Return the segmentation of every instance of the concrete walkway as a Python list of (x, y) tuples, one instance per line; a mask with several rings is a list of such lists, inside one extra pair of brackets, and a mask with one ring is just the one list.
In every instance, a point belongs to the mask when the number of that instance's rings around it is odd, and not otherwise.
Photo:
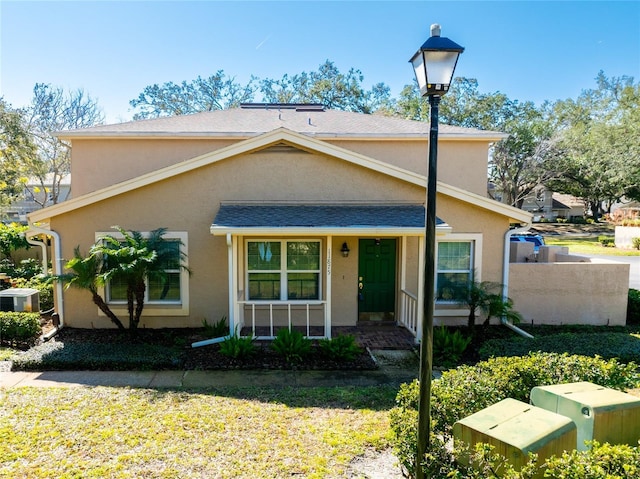
[(306, 371), (278, 370), (170, 371), (56, 371), (34, 372), (0, 372), (0, 388), (25, 387), (63, 387), (98, 386), (181, 389), (248, 386), (257, 387), (312, 387), (397, 385), (411, 381), (418, 377), (418, 361), (415, 353), (408, 351), (374, 351), (374, 356), (381, 368), (371, 371)]

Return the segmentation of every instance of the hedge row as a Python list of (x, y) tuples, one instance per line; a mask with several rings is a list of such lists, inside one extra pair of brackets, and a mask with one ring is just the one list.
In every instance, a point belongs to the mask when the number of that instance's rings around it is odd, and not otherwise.
[[(508, 397), (528, 403), (531, 389), (536, 386), (586, 381), (619, 390), (627, 390), (638, 386), (640, 382), (637, 365), (633, 363), (623, 364), (614, 359), (606, 360), (596, 357), (537, 352), (523, 357), (500, 357), (481, 362), (474, 366), (461, 366), (454, 370), (443, 372), (441, 379), (433, 381), (431, 405), (432, 432), (431, 445), (424, 468), (426, 477), (484, 477), (463, 474), (474, 474), (478, 472), (468, 471), (463, 473), (458, 470), (451, 447), (453, 423)], [(415, 459), (417, 447), (417, 410), (419, 395), (418, 381), (402, 385), (396, 399), (396, 406), (390, 413), (394, 447), (396, 453), (402, 465), (410, 474), (415, 471)]]
[(41, 333), (40, 317), (39, 313), (17, 312), (0, 312), (0, 344), (6, 344), (13, 345), (17, 343), (23, 343), (28, 342), (38, 337)]

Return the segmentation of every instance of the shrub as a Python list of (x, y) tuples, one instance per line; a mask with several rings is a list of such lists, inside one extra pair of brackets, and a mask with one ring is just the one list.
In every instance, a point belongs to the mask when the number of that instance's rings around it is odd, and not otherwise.
[[(442, 458), (441, 469), (451, 471), (454, 466), (453, 458), (441, 451), (433, 450), (441, 443), (448, 443), (452, 438), (452, 427), (455, 422), (506, 398), (528, 402), (531, 389), (536, 386), (582, 381), (587, 381), (614, 389), (625, 390), (635, 387), (640, 383), (640, 377), (635, 363), (621, 364), (615, 359), (608, 360), (583, 356), (548, 353), (532, 353), (524, 357), (496, 358), (481, 362), (474, 366), (461, 366), (454, 370), (443, 372), (441, 379), (432, 384), (431, 412), (433, 435), (441, 439), (434, 442), (429, 454)], [(396, 454), (402, 465), (410, 472), (414, 471), (417, 434), (417, 411), (419, 396), (418, 380), (401, 385), (396, 401), (396, 407), (390, 412), (391, 428), (394, 435), (392, 440)], [(432, 477), (447, 477), (443, 474)]]
[(617, 358), (624, 362), (634, 361), (640, 363), (640, 340), (630, 334), (621, 332), (602, 332), (594, 333), (576, 332), (574, 333), (564, 333), (545, 336), (536, 336), (532, 338), (519, 337), (506, 339), (491, 339), (486, 341), (479, 350), (480, 358), (484, 359), (501, 356), (520, 356), (525, 355), (532, 351), (539, 351), (551, 353), (565, 353), (589, 356), (600, 356), (606, 359)]
[(604, 247), (615, 247), (615, 237), (601, 235), (599, 236), (598, 237), (598, 242)]
[(560, 457), (552, 457), (544, 463), (545, 477), (549, 477), (561, 479), (610, 478), (631, 478), (640, 476), (640, 448), (635, 446), (623, 445), (600, 444), (595, 441), (591, 441), (589, 450), (566, 452)]
[(204, 329), (204, 335), (210, 338), (215, 338), (222, 337), (227, 335), (229, 331), (227, 324), (227, 319), (225, 315), (219, 320), (211, 325), (206, 319), (206, 318), (202, 320), (202, 325)]
[(301, 362), (311, 351), (311, 341), (300, 332), (296, 330), (291, 330), (284, 328), (279, 330), (271, 346), (274, 351), (283, 356), (288, 363), (294, 363)]
[(0, 312), (0, 344), (4, 343), (8, 344), (25, 343), (37, 338), (41, 333), (40, 316), (38, 313), (16, 312)]
[(256, 351), (256, 348), (254, 342), (254, 338), (248, 337), (240, 337), (235, 335), (230, 337), (221, 343), (220, 344), (220, 353), (228, 357), (235, 359), (243, 359), (248, 358), (254, 355)]
[(632, 243), (632, 246), (636, 249), (640, 250), (640, 237), (635, 237), (631, 239)]
[(336, 361), (352, 361), (356, 356), (362, 352), (362, 348), (355, 342), (355, 337), (352, 335), (339, 335), (333, 338), (320, 340), (319, 345), (322, 352), (330, 359)]
[(628, 296), (628, 301), (627, 316), (626, 321), (628, 325), (630, 324), (635, 325), (640, 324), (640, 290), (634, 289), (629, 289)]
[(453, 332), (442, 324), (439, 328), (435, 328), (433, 332), (433, 363), (439, 366), (448, 367), (458, 364), (464, 352), (473, 338), (465, 336), (457, 329)]

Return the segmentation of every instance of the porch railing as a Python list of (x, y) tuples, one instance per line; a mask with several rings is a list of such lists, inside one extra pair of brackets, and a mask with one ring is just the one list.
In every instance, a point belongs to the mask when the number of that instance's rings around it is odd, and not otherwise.
[[(300, 330), (307, 337), (311, 339), (321, 339), (330, 337), (330, 329), (326, 301), (320, 301), (296, 302), (287, 301), (268, 302), (262, 301), (238, 301), (241, 313), (237, 325), (239, 335), (251, 336), (259, 340), (270, 340), (275, 338), (278, 329), (284, 328)], [(312, 307), (320, 306), (322, 317), (322, 325), (313, 325), (311, 319)], [(268, 319), (257, 320), (257, 313), (264, 313), (268, 312)], [(277, 318), (282, 323), (282, 315), (286, 310), (286, 325), (276, 323)], [(247, 314), (251, 317), (246, 318)], [(300, 321), (302, 315), (303, 321)]]
[(415, 335), (417, 335), (418, 317), (418, 297), (403, 289), (400, 292), (400, 312), (399, 323)]

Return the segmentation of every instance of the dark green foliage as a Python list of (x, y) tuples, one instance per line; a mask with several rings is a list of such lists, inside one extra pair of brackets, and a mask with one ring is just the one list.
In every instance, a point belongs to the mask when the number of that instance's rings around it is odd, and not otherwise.
[(28, 279), (42, 272), (42, 266), (41, 262), (33, 258), (25, 259), (16, 264), (9, 257), (4, 259), (0, 260), (0, 272), (6, 273), (10, 277), (13, 279), (22, 278)]
[(464, 352), (471, 342), (472, 338), (464, 335), (457, 329), (453, 331), (443, 325), (438, 328), (434, 328), (433, 333), (433, 363), (438, 366), (449, 367), (458, 364)]
[(628, 300), (627, 317), (626, 319), (627, 325), (636, 325), (640, 324), (640, 290), (633, 289), (629, 289), (628, 296)]
[(7, 344), (26, 343), (36, 338), (41, 334), (40, 317), (39, 313), (17, 312), (0, 312), (0, 344)]
[(229, 329), (227, 323), (227, 319), (224, 315), (220, 320), (211, 324), (205, 319), (202, 320), (202, 325), (204, 329), (204, 333), (206, 337), (211, 338), (216, 338), (225, 336), (229, 334)]
[(220, 343), (220, 353), (228, 357), (235, 359), (244, 359), (253, 356), (257, 351), (254, 343), (254, 339), (249, 337), (239, 337), (235, 335)]
[(598, 235), (598, 241), (602, 246), (607, 247), (615, 247), (615, 237), (609, 236), (600, 235), (599, 237)]
[(640, 448), (636, 446), (603, 444), (593, 441), (590, 448), (586, 451), (579, 451), (566, 452), (560, 457), (554, 457), (547, 460), (545, 464), (545, 477), (560, 479), (636, 478), (640, 476)]
[(170, 349), (164, 346), (148, 344), (130, 344), (92, 343), (88, 342), (78, 343), (64, 343), (52, 341), (37, 346), (13, 358), (13, 370), (74, 370), (78, 369), (101, 370), (147, 370), (168, 368), (172, 369), (181, 364), (180, 351)]
[[(565, 354), (533, 353), (523, 357), (496, 358), (481, 362), (474, 366), (461, 366), (454, 370), (443, 372), (441, 379), (433, 382), (431, 404), (432, 434), (440, 439), (434, 442), (429, 454), (439, 458), (438, 469), (453, 471), (452, 458), (446, 452), (436, 450), (441, 443), (446, 443), (452, 438), (452, 427), (455, 422), (506, 398), (529, 402), (529, 395), (532, 388), (539, 385), (549, 385), (569, 382), (586, 381), (619, 390), (626, 390), (638, 386), (640, 379), (636, 363), (622, 364), (615, 359), (607, 360), (597, 358)], [(418, 380), (408, 384), (402, 384), (396, 400), (396, 406), (390, 413), (394, 447), (401, 464), (409, 471), (413, 473), (416, 450), (417, 430), (417, 408), (419, 396)], [(446, 477), (446, 474), (437, 474), (430, 477)]]
[(640, 237), (635, 237), (631, 239), (632, 243), (632, 246), (636, 249), (640, 250)]
[(506, 356), (521, 356), (533, 351), (576, 354), (588, 356), (599, 356), (606, 359), (617, 358), (623, 362), (640, 362), (640, 337), (625, 333), (617, 332), (605, 332), (593, 333), (578, 332), (574, 333), (564, 333), (547, 336), (536, 336), (532, 338), (517, 337), (506, 339), (492, 339), (485, 342), (479, 350), (481, 359), (487, 359), (491, 357)]
[(337, 335), (339, 336), (329, 339), (324, 339), (319, 341), (319, 346), (322, 352), (330, 359), (336, 361), (352, 361), (357, 355), (361, 353), (362, 349), (356, 342), (354, 335)]
[(296, 330), (290, 330), (286, 328), (278, 330), (276, 337), (271, 345), (272, 349), (285, 358), (288, 363), (297, 363), (302, 361), (311, 351), (311, 341), (300, 332)]

